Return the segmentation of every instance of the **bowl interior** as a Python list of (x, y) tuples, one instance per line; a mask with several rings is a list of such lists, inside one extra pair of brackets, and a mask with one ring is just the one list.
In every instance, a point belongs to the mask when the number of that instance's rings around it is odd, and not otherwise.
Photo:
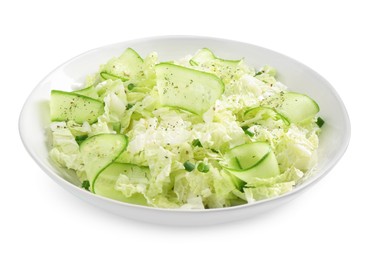
[(158, 52), (159, 59), (163, 61), (180, 58), (187, 55), (195, 53), (200, 48), (207, 47), (214, 51), (218, 56), (228, 59), (239, 59), (244, 57), (248, 65), (258, 68), (267, 64), (274, 66), (278, 72), (278, 79), (292, 90), (307, 94), (317, 101), (321, 109), (320, 115), (325, 121), (320, 139), (318, 174), (306, 181), (302, 186), (309, 184), (329, 171), (341, 157), (347, 147), (350, 135), (350, 124), (344, 105), (334, 89), (324, 78), (308, 67), (286, 56), (260, 47), (244, 43), (221, 39), (185, 36), (176, 36), (172, 37), (165, 37), (153, 38), (131, 41), (110, 45), (87, 52), (74, 58), (60, 66), (43, 79), (32, 92), (25, 104), (21, 115), (19, 124), (21, 136), (26, 148), (39, 165), (51, 176), (63, 179), (75, 185), (79, 185), (77, 179), (63, 170), (58, 168), (50, 162), (48, 155), (49, 148), (45, 131), (49, 124), (49, 107), (48, 102), (51, 89), (70, 90), (74, 87), (83, 86), (86, 75), (96, 72), (101, 64), (114, 56), (118, 56), (128, 47), (132, 47), (143, 56), (153, 51)]

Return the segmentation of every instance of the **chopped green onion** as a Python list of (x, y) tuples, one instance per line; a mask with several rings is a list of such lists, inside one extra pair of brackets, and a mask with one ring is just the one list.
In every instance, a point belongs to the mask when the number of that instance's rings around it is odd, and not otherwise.
[(82, 135), (84, 136), (77, 136), (75, 137), (75, 141), (80, 145), (84, 140), (88, 138), (88, 136), (86, 135)]
[(200, 163), (199, 163), (197, 167), (198, 171), (205, 173), (207, 173), (209, 170), (209, 166), (205, 164), (202, 162)]
[(192, 142), (192, 146), (197, 147), (202, 147), (202, 145), (199, 139), (194, 139)]
[(324, 125), (325, 121), (320, 117), (318, 117), (316, 123), (320, 128)]
[(126, 110), (128, 110), (134, 106), (133, 104), (128, 103), (126, 107)]
[(89, 191), (90, 185), (89, 181), (88, 180), (84, 180), (82, 183), (81, 187)]
[(183, 164), (185, 169), (185, 170), (189, 172), (193, 171), (195, 169), (195, 165), (192, 163), (188, 161), (187, 161)]
[(262, 74), (263, 72), (262, 71), (258, 71), (257, 74), (256, 72), (254, 76), (257, 76)]
[(135, 86), (133, 83), (129, 83), (131, 84), (127, 84), (129, 85), (127, 86), (128, 90), (132, 90), (136, 87)]
[(242, 128), (245, 134), (246, 134), (251, 137), (255, 136), (254, 135), (254, 133), (248, 130), (248, 126), (243, 126)]

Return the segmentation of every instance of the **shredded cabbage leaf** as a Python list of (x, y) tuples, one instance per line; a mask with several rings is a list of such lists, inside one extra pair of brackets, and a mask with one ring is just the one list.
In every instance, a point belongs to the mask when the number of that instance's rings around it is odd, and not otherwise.
[[(174, 63), (215, 74), (221, 78), (225, 85), (225, 92), (206, 113), (200, 116), (178, 109), (160, 106), (156, 81), (155, 65), (159, 63), (157, 53), (153, 52), (143, 59), (142, 73), (136, 74), (134, 78), (125, 81), (112, 79), (104, 80), (98, 73), (87, 77), (86, 86), (94, 86), (94, 95), (104, 102), (104, 111), (96, 123), (54, 122), (50, 125), (52, 140), (51, 159), (60, 166), (74, 170), (82, 181), (86, 179), (84, 166), (79, 149), (78, 139), (104, 133), (118, 133), (125, 134), (129, 141), (127, 148), (118, 159), (122, 163), (128, 163), (143, 167), (146, 171), (135, 172), (131, 175), (120, 174), (114, 188), (128, 198), (134, 194), (142, 194), (146, 199), (149, 206), (164, 208), (201, 209), (227, 207), (249, 203), (278, 196), (292, 190), (316, 166), (317, 160), (318, 137), (320, 130), (316, 123), (317, 117), (300, 124), (289, 124), (262, 111), (251, 118), (244, 118), (244, 113), (247, 109), (264, 105), (271, 96), (287, 91), (287, 87), (276, 80), (276, 69), (266, 65), (257, 71), (246, 64), (243, 60), (233, 65), (229, 65), (218, 59), (212, 60), (202, 64), (191, 66), (189, 62), (192, 55), (182, 58)], [(221, 166), (224, 153), (235, 146), (255, 141), (261, 141), (269, 143), (277, 159), (280, 171), (280, 176), (269, 178), (256, 178), (240, 187), (235, 184), (229, 172)], [(186, 160), (196, 166), (192, 171), (185, 170), (184, 164)], [(199, 171), (197, 166), (202, 163), (208, 166), (208, 172)], [(115, 65), (118, 59), (109, 60), (109, 66)]]

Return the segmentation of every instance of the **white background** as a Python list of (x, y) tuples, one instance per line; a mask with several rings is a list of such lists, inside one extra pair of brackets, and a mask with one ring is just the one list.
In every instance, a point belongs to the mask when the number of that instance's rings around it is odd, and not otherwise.
[[(0, 9), (1, 118), (1, 133), (0, 150), (1, 154), (0, 205), (0, 259), (7, 259), (168, 259), (278, 259), (371, 259), (372, 206), (371, 134), (372, 42), (370, 38), (372, 21), (368, 1), (219, 1), (164, 1), (43, 1), (2, 1)], [(213, 36), (248, 42), (281, 52), (310, 66), (332, 83), (345, 103), (350, 115), (352, 126), (352, 137), (348, 151), (332, 172), (313, 188), (297, 199), (277, 209), (244, 221), (211, 227), (183, 228), (158, 226), (128, 220), (97, 209), (74, 197), (58, 186), (41, 171), (22, 146), (17, 129), (18, 118), (22, 105), (33, 88), (44, 76), (61, 63), (87, 50), (108, 44), (143, 37), (182, 34)]]

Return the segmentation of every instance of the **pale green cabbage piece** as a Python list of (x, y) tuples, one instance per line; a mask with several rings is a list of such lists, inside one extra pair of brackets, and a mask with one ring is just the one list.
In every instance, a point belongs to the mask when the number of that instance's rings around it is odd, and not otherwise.
[[(202, 117), (182, 111), (160, 106), (157, 92), (155, 66), (158, 62), (157, 53), (151, 53), (144, 60), (142, 76), (123, 82), (119, 80), (102, 80), (97, 73), (88, 77), (86, 86), (94, 85), (100, 99), (105, 103), (104, 112), (94, 124), (85, 123), (81, 125), (74, 122), (55, 122), (50, 125), (53, 147), (50, 152), (51, 159), (61, 166), (76, 171), (81, 180), (85, 180), (84, 165), (80, 155), (79, 146), (75, 138), (79, 136), (90, 136), (102, 133), (123, 133), (128, 136), (129, 142), (127, 149), (119, 158), (121, 163), (128, 163), (148, 167), (148, 174), (138, 172), (130, 176), (121, 174), (117, 181), (115, 189), (129, 197), (137, 193), (143, 194), (150, 206), (165, 208), (198, 209), (227, 207), (274, 197), (290, 191), (316, 166), (319, 128), (314, 120), (301, 125), (287, 125), (281, 120), (264, 119), (257, 124), (251, 123), (248, 130), (255, 135), (249, 136), (243, 131), (240, 119), (247, 108), (260, 106), (266, 98), (287, 90), (287, 87), (275, 79), (276, 70), (268, 65), (256, 72), (242, 61), (235, 68), (228, 67), (219, 60), (214, 60), (195, 69), (214, 73), (222, 78), (225, 83), (225, 92)], [(278, 160), (281, 173), (279, 176), (267, 179), (254, 179), (240, 190), (235, 187), (229, 173), (222, 168), (219, 162), (223, 159), (223, 152), (245, 142), (264, 141), (270, 144)], [(197, 170), (186, 172), (183, 163), (189, 161), (196, 166), (202, 162), (209, 166), (209, 171), (205, 173)], [(190, 55), (174, 63), (190, 67), (189, 61), (192, 56)], [(195, 140), (199, 141), (202, 147), (192, 145)], [(132, 83), (136, 85), (134, 89), (127, 88)]]
[[(80, 180), (84, 180), (85, 178), (84, 166), (82, 158), (79, 150), (79, 146), (75, 140), (75, 136), (71, 132), (68, 126), (65, 122), (53, 122), (50, 126), (51, 134), (51, 138), (52, 148), (49, 153), (52, 160), (60, 166), (68, 169), (75, 170)], [(84, 127), (89, 128), (89, 125), (85, 124), (81, 127), (78, 128), (84, 129)], [(90, 131), (88, 129), (85, 130)]]

